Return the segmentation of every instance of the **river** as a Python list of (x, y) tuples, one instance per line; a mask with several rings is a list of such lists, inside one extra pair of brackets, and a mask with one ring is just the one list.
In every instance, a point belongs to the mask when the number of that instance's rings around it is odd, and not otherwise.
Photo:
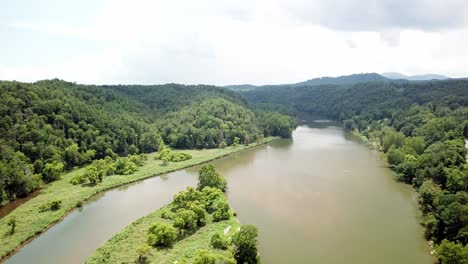
[[(373, 151), (339, 128), (323, 122), (314, 122), (299, 127), (294, 131), (292, 140), (278, 140), (267, 145), (248, 150), (211, 162), (227, 178), (229, 185), (228, 198), (240, 221), (256, 225), (259, 229), (259, 251), (265, 264), (299, 263), (356, 264), (368, 263), (391, 264), (432, 264), (428, 243), (423, 238), (423, 230), (419, 223), (416, 196), (411, 187), (394, 181), (393, 174), (380, 158), (380, 153)], [(170, 202), (174, 194), (188, 186), (196, 184), (197, 167), (193, 167), (106, 192), (87, 202), (83, 208), (72, 213), (62, 221), (34, 240), (5, 262), (10, 263), (82, 263), (94, 250), (120, 230), (135, 220)]]

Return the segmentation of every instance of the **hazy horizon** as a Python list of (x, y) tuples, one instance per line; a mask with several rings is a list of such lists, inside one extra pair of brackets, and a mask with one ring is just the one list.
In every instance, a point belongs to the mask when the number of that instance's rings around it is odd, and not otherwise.
[[(400, 74), (406, 77), (422, 76), (427, 75), (440, 75), (436, 73), (432, 73), (413, 75), (408, 75), (403, 73), (397, 72), (388, 72), (382, 73), (368, 72), (362, 73), (353, 73), (348, 75), (326, 76), (320, 76), (303, 80), (299, 80), (288, 83), (276, 83), (278, 84), (266, 83), (255, 84), (247, 83), (241, 83), (227, 84), (219, 85), (211, 83), (183, 83), (173, 82), (151, 83), (140, 83), (136, 82), (134, 83), (84, 83), (71, 80), (63, 79), (57, 77), (53, 78), (41, 79), (33, 81), (9, 80), (4, 80), (0, 79), (0, 81), (16, 81), (21, 82), (32, 83), (40, 81), (58, 79), (63, 81), (68, 82), (86, 85), (142, 85), (146, 86), (157, 85), (178, 84), (185, 85), (203, 85), (223, 87), (236, 86), (241, 86), (248, 85), (257, 86), (280, 85), (286, 85), (300, 83), (315, 79), (326, 78), (332, 78), (345, 77), (353, 75), (368, 74), (377, 74), (390, 80), (396, 80), (396, 78), (390, 78), (383, 75), (388, 74)], [(454, 78), (446, 75), (441, 75), (450, 79), (463, 79), (467, 77)], [(412, 81), (416, 80), (406, 79)]]

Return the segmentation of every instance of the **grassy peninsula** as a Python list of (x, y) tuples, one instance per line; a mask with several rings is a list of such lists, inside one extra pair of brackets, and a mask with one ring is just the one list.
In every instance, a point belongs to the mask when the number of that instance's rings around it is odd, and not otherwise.
[(120, 263), (191, 263), (195, 264), (214, 263), (259, 263), (260, 259), (257, 253), (257, 228), (250, 225), (240, 225), (235, 218), (236, 213), (231, 210), (223, 193), (226, 189), (227, 184), (225, 179), (218, 173), (212, 165), (203, 165), (200, 170), (197, 189), (190, 187), (174, 196), (174, 200), (171, 204), (148, 215), (136, 221), (117, 234), (96, 251), (87, 261), (88, 264)]
[[(86, 169), (82, 168), (74, 170), (64, 175), (58, 180), (46, 185), (38, 196), (33, 198), (17, 208), (7, 216), (0, 220), (0, 260), (6, 257), (10, 254), (21, 248), (22, 245), (54, 224), (60, 221), (80, 204), (98, 193), (126, 184), (173, 171), (196, 165), (229, 155), (258, 145), (270, 142), (277, 138), (273, 137), (268, 137), (261, 141), (252, 143), (248, 145), (241, 144), (224, 148), (197, 150), (184, 150), (183, 152), (192, 155), (191, 159), (179, 162), (170, 162), (163, 166), (163, 161), (154, 159), (155, 153), (148, 154), (148, 159), (142, 167), (135, 173), (128, 175), (115, 175), (104, 177), (101, 183), (94, 185), (73, 185), (69, 181), (76, 176), (84, 173)], [(53, 201), (60, 201), (60, 207), (55, 210), (44, 210), (44, 207), (49, 205)], [(10, 233), (11, 227), (8, 223), (15, 218), (15, 229), (14, 233)]]

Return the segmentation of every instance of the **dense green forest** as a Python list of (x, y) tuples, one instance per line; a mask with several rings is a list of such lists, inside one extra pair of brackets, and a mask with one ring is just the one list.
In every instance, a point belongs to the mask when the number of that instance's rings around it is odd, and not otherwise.
[(226, 89), (209, 86), (188, 86), (172, 84), (153, 86), (95, 86), (81, 85), (58, 80), (47, 80), (34, 83), (0, 82), (0, 177), (0, 205), (19, 197), (23, 197), (37, 189), (43, 184), (56, 180), (62, 172), (109, 156), (134, 154), (158, 151), (164, 145), (169, 145), (174, 148), (214, 148), (234, 144), (248, 144), (256, 139), (268, 136), (277, 136), (290, 137), (294, 122), (290, 117), (276, 113), (260, 111), (251, 108), (242, 96)]
[(166, 85), (160, 85), (156, 86), (152, 85), (147, 86), (139, 85), (128, 85), (106, 86), (101, 86), (101, 88), (113, 91), (119, 94), (142, 103), (151, 109), (156, 110), (160, 113), (164, 113), (177, 110), (192, 103), (209, 97), (213, 97), (225, 99), (235, 103), (240, 104), (245, 106), (247, 103), (246, 99), (239, 94), (228, 90), (213, 86), (201, 85), (190, 86), (177, 84), (168, 84)]
[(465, 263), (468, 259), (468, 170), (465, 141), (468, 136), (468, 80), (448, 80), (444, 81), (412, 82), (365, 82), (349, 86), (329, 85), (296, 87), (292, 86), (262, 87), (242, 92), (251, 102), (268, 109), (276, 108), (288, 112), (317, 114), (342, 121), (345, 128), (363, 135), (372, 143), (385, 153), (390, 166), (396, 171), (398, 179), (413, 185), (420, 195), (420, 205), (424, 215), (423, 223), (426, 228), (426, 237), (436, 243), (436, 253), (442, 264)]
[[(420, 205), (424, 216), (423, 223), (426, 228), (426, 237), (435, 243), (435, 252), (442, 264), (463, 263), (468, 257), (468, 170), (465, 140), (468, 136), (468, 80), (453, 80), (414, 82), (381, 80), (374, 76), (365, 75), (362, 83), (358, 75), (328, 83), (329, 79), (315, 80), (319, 85), (304, 84), (250, 87), (240, 93), (213, 86), (191, 86), (172, 84), (152, 86), (129, 85), (101, 86), (82, 85), (56, 80), (41, 81), (34, 83), (0, 82), (0, 201), (0, 205), (26, 195), (59, 178), (63, 172), (82, 165), (92, 164), (84, 177), (74, 179), (78, 183), (99, 181), (101, 173), (98, 169), (103, 162), (115, 169), (105, 173), (127, 174), (137, 169), (136, 165), (119, 167), (115, 163), (133, 159), (137, 165), (145, 157), (137, 154), (160, 151), (160, 156), (175, 157), (169, 148), (182, 149), (223, 148), (230, 145), (249, 144), (269, 136), (290, 137), (296, 122), (289, 115), (314, 114), (341, 121), (345, 128), (365, 137), (370, 143), (384, 152), (388, 162), (399, 180), (413, 185), (420, 195)], [(188, 158), (179, 153), (178, 160)]]

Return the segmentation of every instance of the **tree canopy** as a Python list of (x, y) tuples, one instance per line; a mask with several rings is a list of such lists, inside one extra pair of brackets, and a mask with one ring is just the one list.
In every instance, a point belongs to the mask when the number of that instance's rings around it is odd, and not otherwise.
[[(216, 148), (238, 143), (247, 144), (265, 136), (286, 136), (295, 124), (290, 117), (278, 114), (278, 119), (282, 119), (281, 129), (275, 128), (274, 121), (263, 120), (263, 115), (251, 107), (241, 95), (223, 88), (208, 86), (189, 86), (172, 84), (147, 86), (135, 85), (94, 86), (76, 84), (55, 79), (28, 83), (9, 81), (0, 81), (0, 168), (0, 205), (28, 194), (40, 187), (44, 183), (49, 183), (60, 178), (61, 173), (74, 167), (88, 164), (95, 160), (159, 151), (165, 144), (175, 148)], [(126, 166), (124, 160), (116, 159), (115, 174), (130, 174), (135, 168)], [(87, 182), (99, 182), (102, 173), (97, 169), (89, 168)], [(190, 158), (179, 153), (172, 156), (170, 161), (177, 161)]]

